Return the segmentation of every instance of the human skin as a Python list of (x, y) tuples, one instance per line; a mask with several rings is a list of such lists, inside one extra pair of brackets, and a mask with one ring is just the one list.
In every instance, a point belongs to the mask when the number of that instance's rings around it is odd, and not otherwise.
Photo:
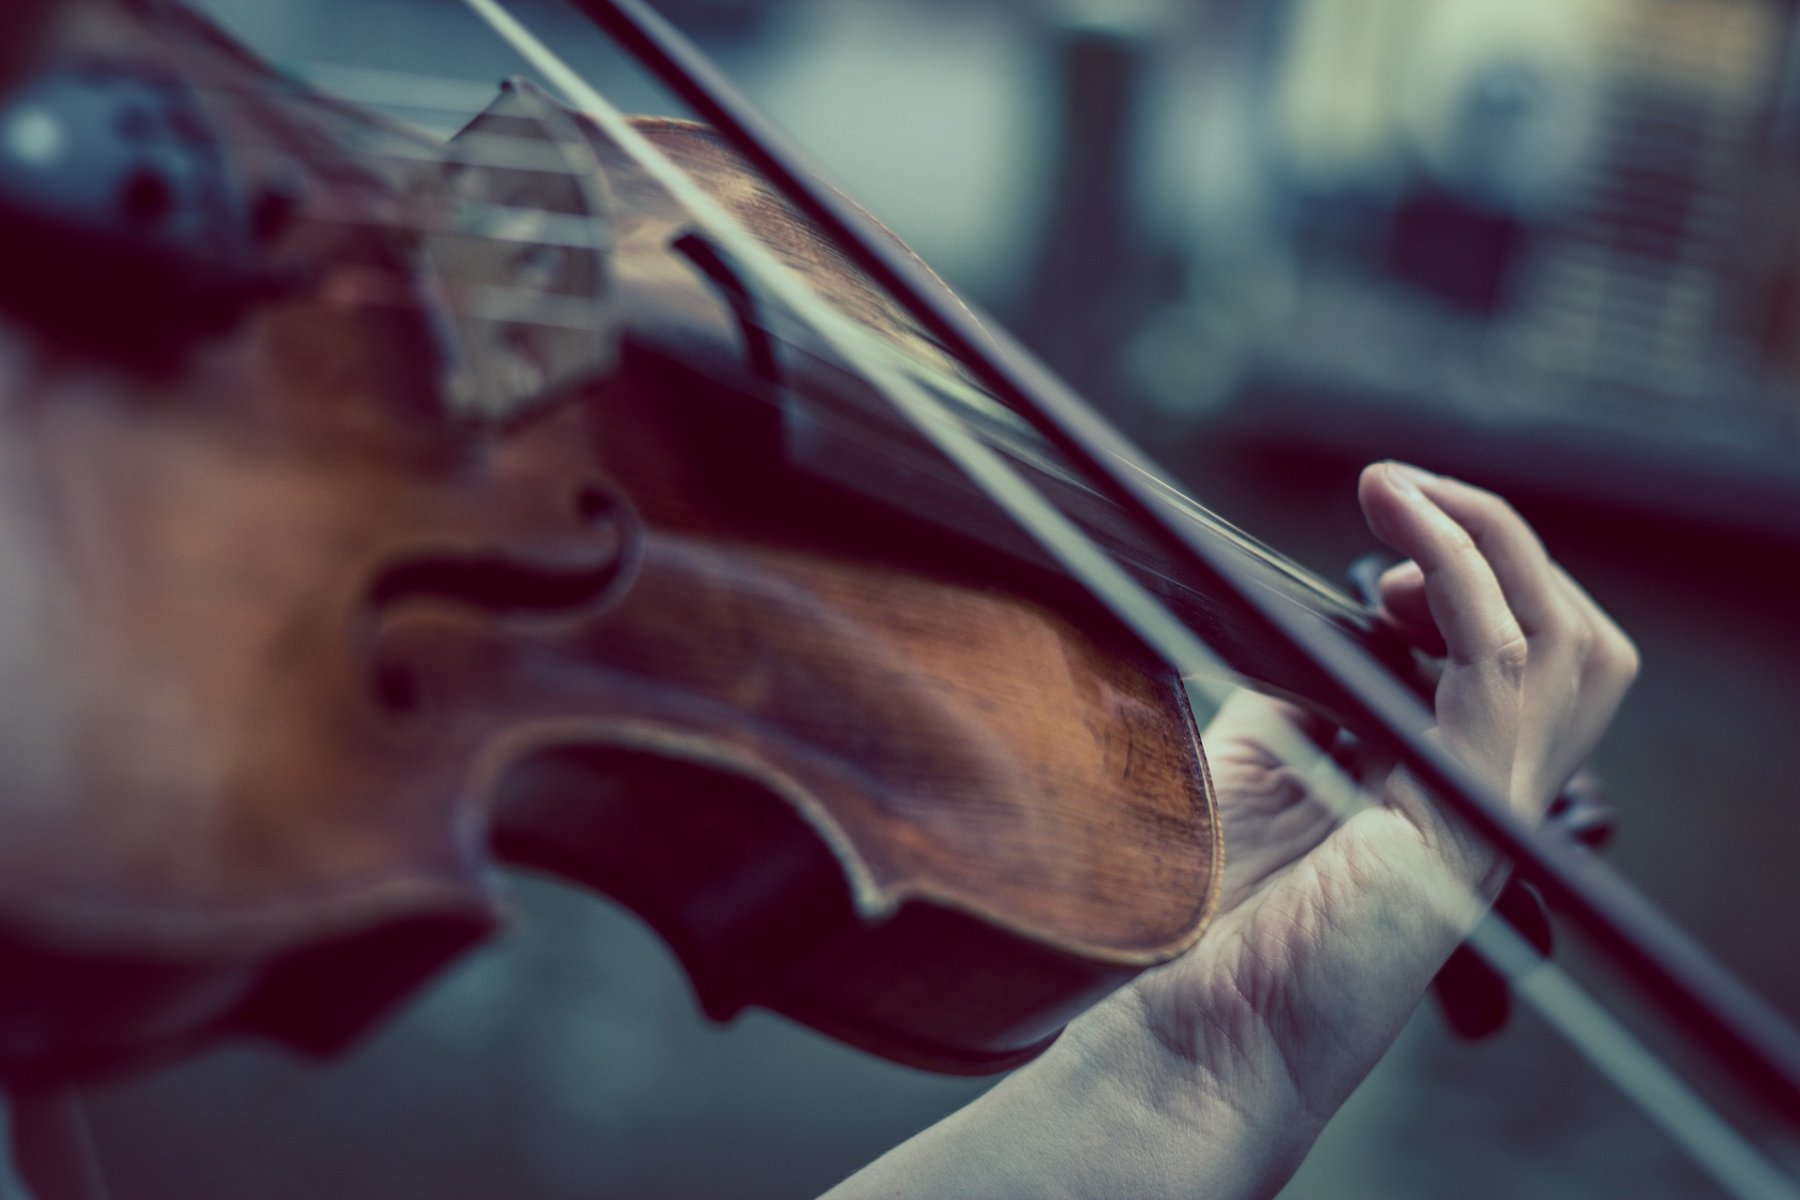
[[(1316, 738), (1330, 732), (1297, 708), (1243, 692), (1227, 702), (1204, 734), (1229, 849), (1220, 910), (1206, 933), (1187, 954), (1146, 974), (1071, 1025), (1051, 1050), (968, 1106), (887, 1154), (830, 1193), (834, 1200), (868, 1197), (1252, 1197), (1273, 1195), (1291, 1175), (1328, 1121), (1395, 1039), (1428, 983), (1500, 886), (1505, 872), (1496, 853), (1439, 809), (1402, 768), (1374, 781), (1378, 801), (1339, 822), (1274, 747), (1297, 732)], [(1484, 778), (1521, 818), (1536, 822), (1606, 729), (1638, 669), (1637, 651), (1621, 630), (1547, 554), (1531, 528), (1500, 497), (1402, 464), (1382, 463), (1363, 471), (1358, 496), (1371, 531), (1407, 560), (1381, 577), (1381, 608), (1388, 619), (1446, 662), (1434, 697), (1435, 739)]]

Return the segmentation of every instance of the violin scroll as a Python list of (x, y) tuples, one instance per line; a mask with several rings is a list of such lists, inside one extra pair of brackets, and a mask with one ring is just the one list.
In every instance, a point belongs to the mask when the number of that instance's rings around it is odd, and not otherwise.
[(0, 284), (0, 306), (32, 324), (39, 334), (89, 356), (167, 365), (199, 342), (224, 335), (256, 303), (280, 289), (259, 252), (282, 231), (293, 201), (271, 184), (249, 193), (235, 179), (219, 136), (191, 86), (158, 70), (99, 59), (31, 76), (0, 100), (0, 251), (10, 265)]

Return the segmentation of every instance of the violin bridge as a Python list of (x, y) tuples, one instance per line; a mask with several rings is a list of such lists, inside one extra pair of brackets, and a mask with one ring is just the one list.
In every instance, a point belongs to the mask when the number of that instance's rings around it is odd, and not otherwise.
[(574, 380), (609, 369), (618, 351), (609, 260), (612, 240), (611, 206), (602, 170), (578, 124), (549, 95), (527, 81), (508, 81), (496, 101), (449, 142), (442, 169), (452, 209), (443, 229), (425, 235), (420, 252), (445, 354), (440, 387), (450, 416), (463, 420), (507, 421)]

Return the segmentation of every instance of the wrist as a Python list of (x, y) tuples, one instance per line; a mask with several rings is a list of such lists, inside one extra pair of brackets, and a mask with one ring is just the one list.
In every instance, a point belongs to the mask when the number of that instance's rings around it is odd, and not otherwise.
[(1196, 1055), (1164, 1035), (1138, 985), (1132, 984), (1074, 1022), (1044, 1058), (1014, 1078), (1021, 1087), (1063, 1099), (1070, 1107), (1061, 1119), (1086, 1129), (1086, 1141), (1109, 1147), (1130, 1147), (1129, 1152), (1091, 1158), (1090, 1189), (1074, 1194), (1226, 1198), (1272, 1196), (1293, 1173), (1325, 1123), (1309, 1109), (1273, 1039), (1249, 1038), (1230, 1053)]
[(1076, 1021), (1042, 1057), (1014, 1073), (975, 1101), (870, 1165), (831, 1193), (831, 1198), (925, 1196), (1066, 1198), (1117, 1197), (1224, 1200), (1272, 1195), (1293, 1171), (1318, 1130), (1307, 1120), (1261, 1120), (1269, 1105), (1238, 1106), (1190, 1066), (1177, 1065), (1132, 1010), (1140, 1004), (1127, 989)]

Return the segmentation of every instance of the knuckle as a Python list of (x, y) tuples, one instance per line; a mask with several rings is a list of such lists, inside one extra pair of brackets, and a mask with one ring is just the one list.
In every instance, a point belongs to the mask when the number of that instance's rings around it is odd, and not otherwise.
[(1640, 670), (1640, 656), (1636, 646), (1623, 632), (1610, 625), (1593, 631), (1594, 646), (1592, 652), (1584, 659), (1583, 670), (1584, 680), (1597, 684), (1609, 694), (1619, 696), (1634, 682)]
[(1521, 682), (1530, 660), (1530, 646), (1522, 632), (1508, 637), (1492, 652), (1491, 659), (1494, 665), (1508, 681), (1515, 683)]
[(1510, 502), (1498, 494), (1470, 486), (1467, 502), (1474, 518), (1483, 528), (1497, 531), (1512, 527), (1526, 527), (1524, 522)]
[(1441, 533), (1444, 564), (1452, 569), (1466, 569), (1471, 566), (1486, 563), (1486, 557), (1474, 538), (1467, 530), (1456, 524), (1451, 524)]
[(1473, 489), (1475, 501), (1484, 517), (1494, 523), (1511, 522), (1522, 522), (1512, 504), (1500, 495), (1481, 489)]
[(1577, 614), (1563, 610), (1559, 607), (1560, 624), (1566, 629), (1571, 648), (1578, 660), (1585, 662), (1605, 657), (1606, 648), (1594, 627), (1587, 622), (1579, 620)]
[(1641, 669), (1641, 655), (1635, 643), (1621, 631), (1614, 627), (1609, 629), (1601, 640), (1607, 665), (1611, 673), (1623, 683), (1628, 684), (1636, 679)]
[(1543, 635), (1547, 641), (1567, 648), (1584, 659), (1593, 648), (1593, 631), (1590, 623), (1576, 605), (1553, 589), (1548, 589), (1548, 593), (1537, 608), (1532, 635)]

